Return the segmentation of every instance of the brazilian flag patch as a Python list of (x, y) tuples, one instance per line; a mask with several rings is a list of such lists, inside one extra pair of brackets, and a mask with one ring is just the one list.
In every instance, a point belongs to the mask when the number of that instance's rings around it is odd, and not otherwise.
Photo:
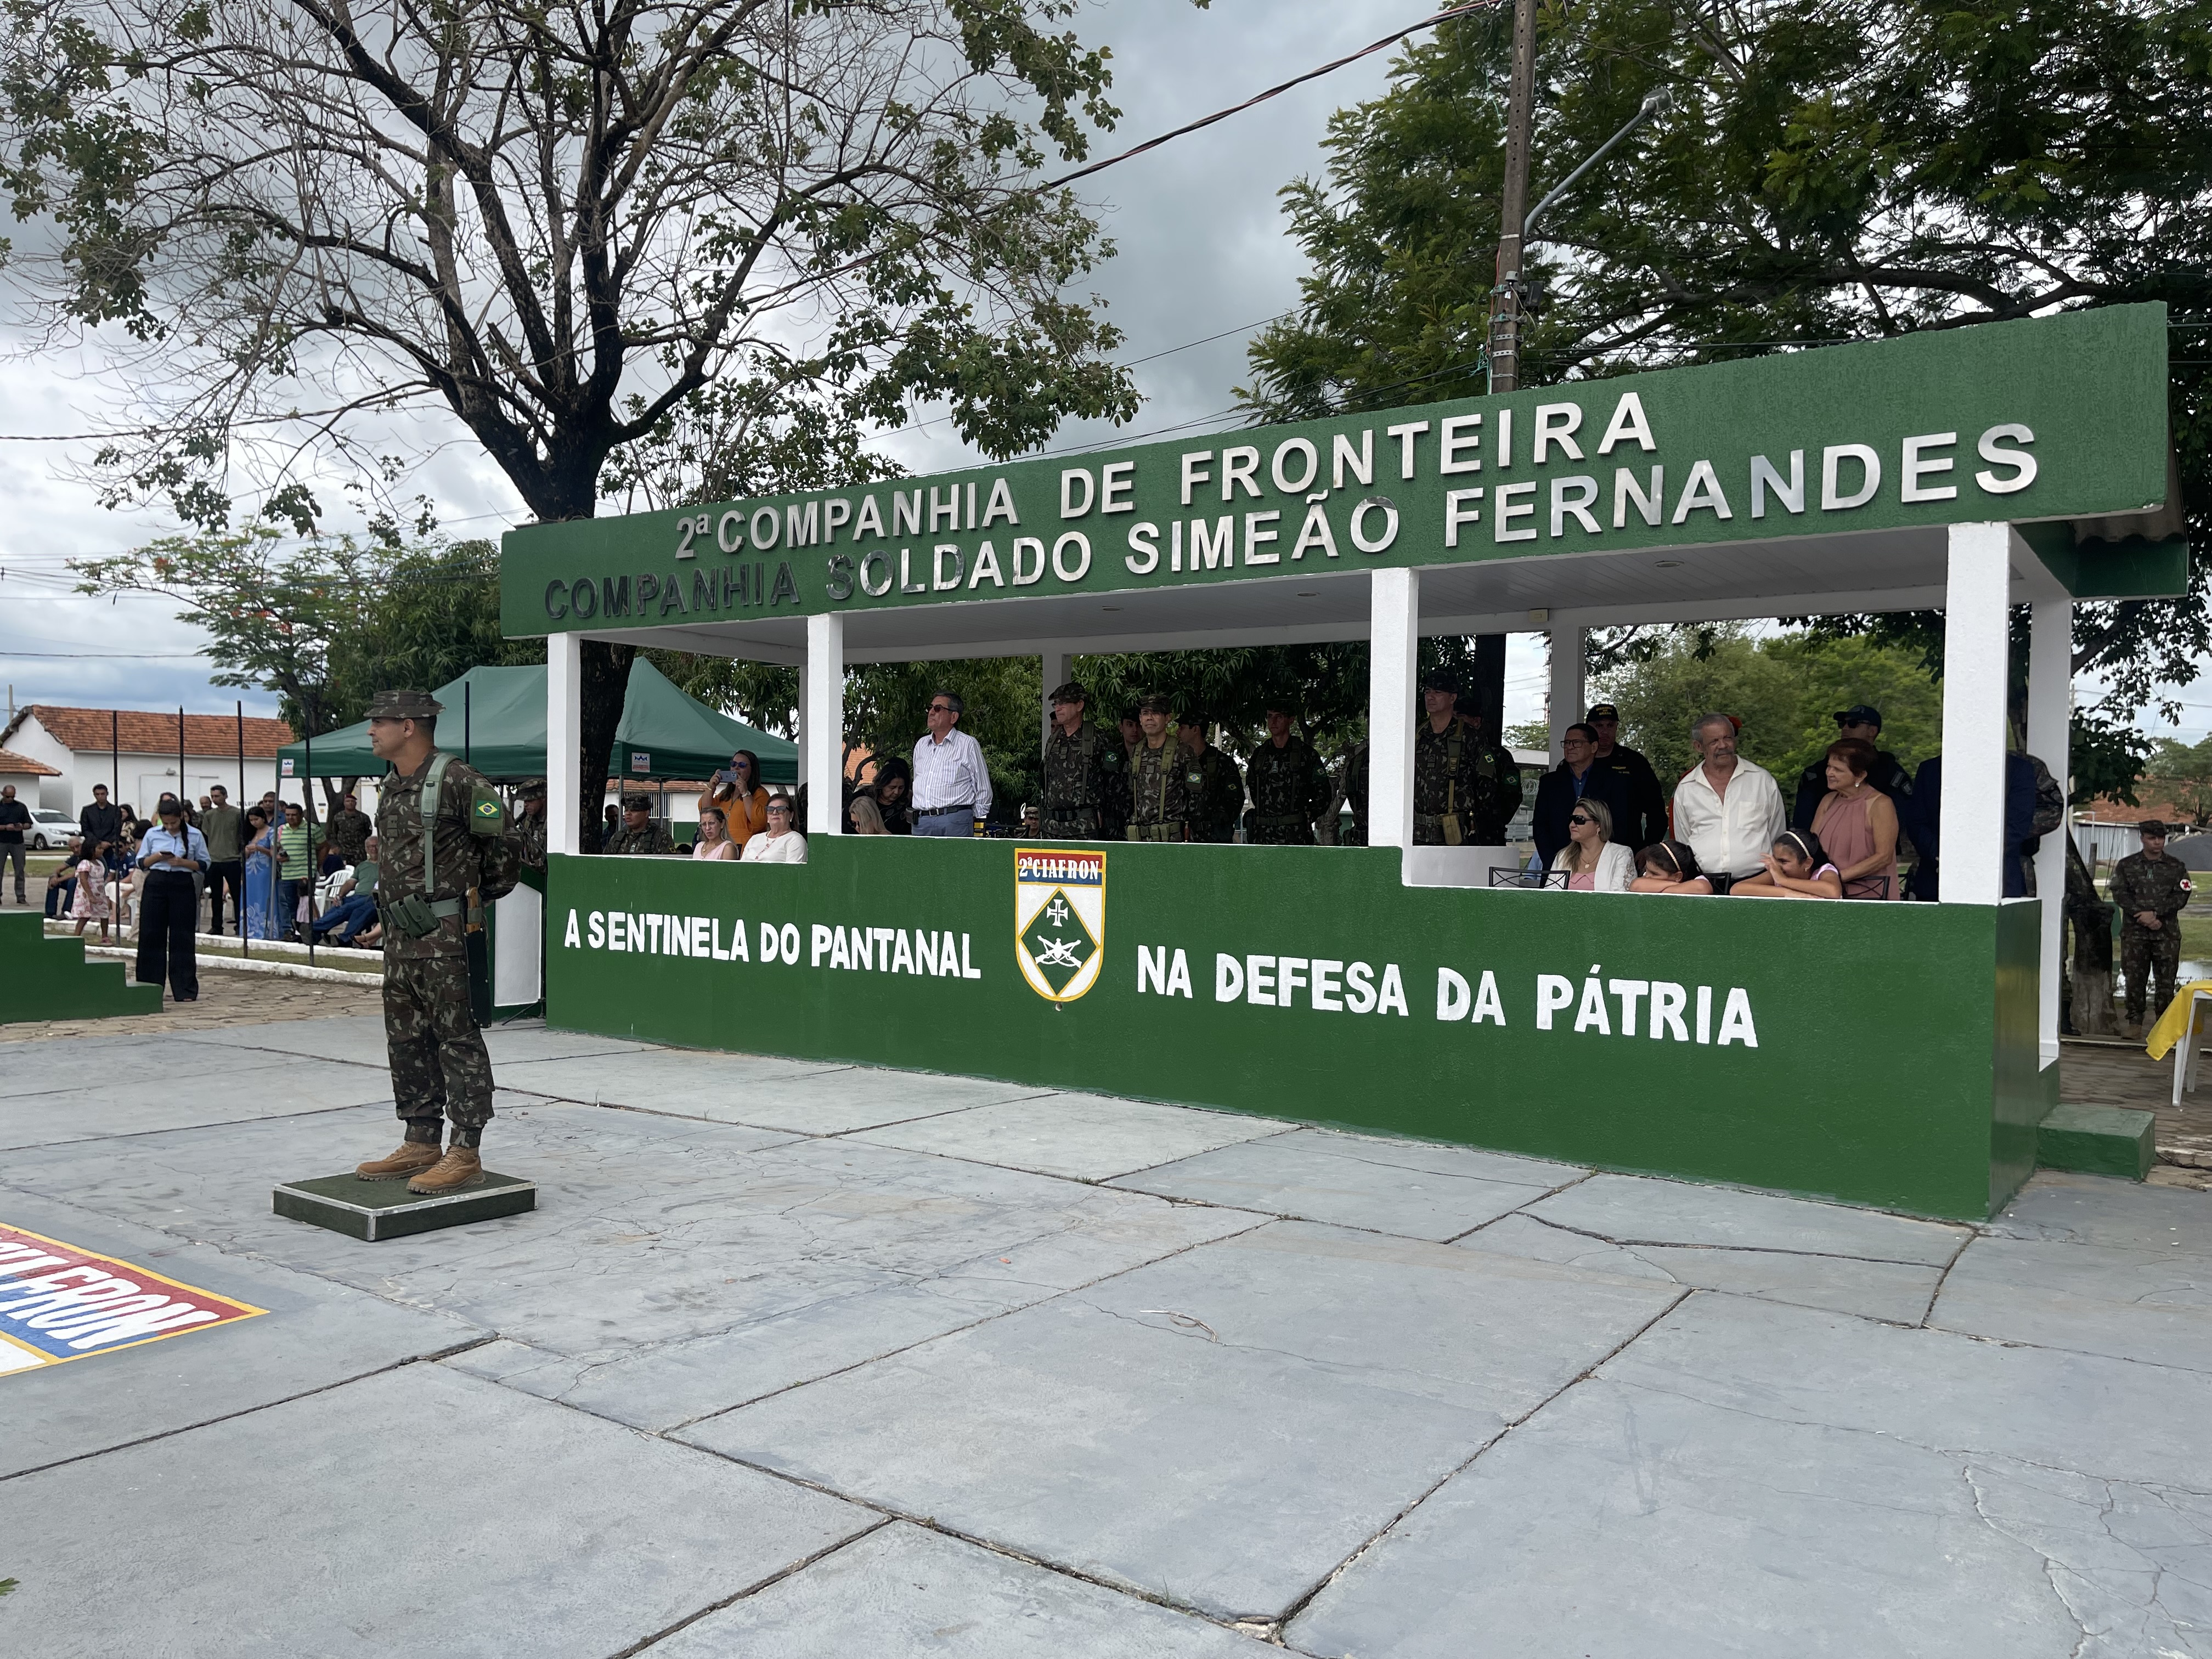
[(505, 810), (495, 793), (488, 787), (478, 786), (472, 788), (470, 812), (471, 827), (473, 832), (481, 835), (495, 835), (503, 833), (505, 827)]

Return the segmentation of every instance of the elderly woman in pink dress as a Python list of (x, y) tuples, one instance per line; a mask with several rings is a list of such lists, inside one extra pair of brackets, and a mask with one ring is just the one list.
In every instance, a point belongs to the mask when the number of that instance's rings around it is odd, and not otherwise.
[(1897, 897), (1899, 822), (1894, 805), (1885, 793), (1869, 781), (1879, 757), (1872, 744), (1862, 739), (1846, 738), (1831, 744), (1826, 751), (1826, 771), (1829, 791), (1816, 811), (1811, 827), (1838, 869), (1845, 898), (1881, 900)]

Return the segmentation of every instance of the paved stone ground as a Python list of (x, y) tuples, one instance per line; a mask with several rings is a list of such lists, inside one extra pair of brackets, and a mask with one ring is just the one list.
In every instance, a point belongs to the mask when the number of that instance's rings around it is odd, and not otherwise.
[(372, 1246), (271, 1216), (271, 1182), (337, 1170), (393, 1139), (378, 1025), (347, 1016), (85, 1035), (10, 1045), (0, 1114), (0, 1219), (258, 1304), (270, 1316), (0, 1380), (0, 1652), (62, 1656), (622, 1656), (1110, 1659), (1250, 1653), (1654, 1659), (1797, 1656), (2212, 1659), (2212, 1195), (2071, 1176), (2039, 1177), (1998, 1220), (1979, 1229), (1482, 1153), (979, 1081), (651, 1048), (518, 1026), (491, 1037), (502, 1089), (490, 1163), (542, 1183), (536, 1214)]

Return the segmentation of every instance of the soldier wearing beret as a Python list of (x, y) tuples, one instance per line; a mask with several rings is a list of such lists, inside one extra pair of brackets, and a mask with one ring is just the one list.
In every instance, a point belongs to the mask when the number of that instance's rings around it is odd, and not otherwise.
[(653, 797), (640, 792), (623, 795), (622, 827), (604, 850), (609, 854), (637, 855), (672, 854), (675, 849), (672, 836), (665, 826), (654, 822), (652, 817)]
[[(480, 1137), (493, 1115), (493, 1079), (489, 1057), (474, 1018), (466, 938), (477, 908), (512, 890), (520, 871), (520, 848), (496, 793), (474, 768), (436, 749), (434, 732), (441, 705), (419, 690), (377, 693), (368, 710), (372, 751), (391, 767), (378, 791), (379, 899), (385, 953), (384, 1004), (392, 1085), (405, 1136), (395, 1153), (356, 1166), (363, 1180), (406, 1179), (410, 1193), (444, 1194), (481, 1182)], [(441, 1151), (441, 1131), (449, 1118), (452, 1139)]]
[(2181, 861), (2166, 854), (2166, 828), (2160, 821), (2147, 820), (2139, 826), (2142, 849), (2118, 861), (2108, 893), (2124, 917), (2121, 939), (2126, 1018), (2131, 1031), (2140, 1031), (2154, 975), (2156, 978), (2156, 1011), (2162, 1012), (2175, 993), (2180, 949), (2179, 916), (2193, 890), (2189, 871)]
[(1117, 734), (1106, 733), (1085, 718), (1088, 695), (1083, 686), (1071, 680), (1056, 688), (1049, 696), (1053, 724), (1042, 753), (1042, 796), (1038, 833), (1049, 839), (1121, 839), (1128, 798), (1127, 759)]
[(1124, 834), (1130, 841), (1184, 842), (1189, 839), (1188, 827), (1194, 817), (1194, 791), (1186, 775), (1193, 771), (1187, 757), (1168, 732), (1172, 708), (1164, 697), (1149, 696), (1139, 704), (1139, 739), (1131, 766), (1129, 781), (1131, 804)]

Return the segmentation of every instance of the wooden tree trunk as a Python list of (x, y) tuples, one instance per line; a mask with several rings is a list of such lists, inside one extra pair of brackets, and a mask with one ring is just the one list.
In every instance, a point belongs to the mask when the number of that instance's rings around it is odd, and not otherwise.
[(2097, 896), (2091, 874), (2069, 835), (2065, 905), (2074, 936), (2070, 976), (2070, 1021), (2076, 1034), (2093, 1036), (2117, 1036), (2121, 1034), (2113, 1002), (2112, 904)]

